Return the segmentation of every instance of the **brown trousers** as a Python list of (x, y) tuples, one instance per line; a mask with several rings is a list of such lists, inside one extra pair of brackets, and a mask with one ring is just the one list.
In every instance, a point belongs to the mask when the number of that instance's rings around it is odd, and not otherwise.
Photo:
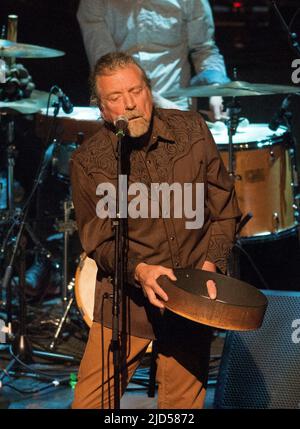
[[(171, 331), (164, 339), (157, 342), (158, 351), (156, 380), (158, 384), (158, 409), (194, 409), (203, 408), (205, 398), (209, 360), (211, 332), (206, 329), (199, 335), (188, 332), (178, 335)], [(110, 349), (112, 330), (104, 327), (100, 324), (94, 322), (91, 328), (88, 341), (83, 358), (80, 365), (72, 409), (112, 409), (114, 405), (113, 354)], [(123, 395), (130, 380), (146, 352), (151, 340), (127, 335), (123, 342), (124, 356), (121, 373), (120, 390)]]

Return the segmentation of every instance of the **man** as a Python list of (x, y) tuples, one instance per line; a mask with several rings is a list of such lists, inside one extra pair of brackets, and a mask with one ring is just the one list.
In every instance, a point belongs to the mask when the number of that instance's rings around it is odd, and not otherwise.
[[(123, 53), (110, 53), (99, 59), (95, 67), (92, 83), (104, 121), (98, 133), (85, 143), (75, 152), (71, 161), (72, 193), (80, 238), (85, 252), (96, 261), (98, 268), (95, 296), (94, 319), (85, 353), (80, 367), (73, 408), (109, 408), (113, 406), (113, 373), (112, 354), (110, 349), (111, 339), (112, 304), (109, 298), (112, 292), (112, 280), (114, 273), (114, 233), (111, 219), (100, 216), (99, 203), (100, 188), (104, 184), (116, 185), (117, 167), (116, 157), (117, 139), (113, 123), (121, 115), (128, 119), (127, 135), (124, 142), (123, 162), (129, 183), (144, 185), (145, 194), (140, 194), (140, 204), (149, 207), (147, 203), (156, 197), (147, 193), (153, 183), (204, 185), (204, 205), (203, 226), (191, 229), (187, 228), (187, 216), (177, 217), (160, 212), (159, 216), (128, 217), (127, 224), (125, 309), (121, 317), (126, 349), (122, 367), (122, 393), (139, 364), (151, 340), (156, 338), (158, 347), (157, 374), (159, 408), (202, 408), (204, 402), (208, 370), (211, 330), (207, 327), (192, 322), (163, 310), (168, 297), (157, 281), (162, 274), (176, 280), (173, 269), (192, 267), (212, 271), (218, 269), (225, 273), (227, 258), (233, 241), (237, 219), (240, 215), (235, 196), (233, 184), (224, 167), (210, 133), (203, 120), (197, 113), (174, 110), (154, 109), (149, 81), (144, 72), (131, 56)], [(217, 293), (214, 281), (209, 281), (207, 285), (210, 298), (215, 299)]]
[[(128, 0), (124, 1), (116, 0), (81, 0), (77, 14), (89, 63), (92, 70), (98, 58), (109, 52), (118, 51), (125, 51), (132, 55), (143, 68), (150, 78), (155, 102), (158, 106), (166, 108), (179, 108), (183, 110), (189, 110), (192, 106), (191, 100), (186, 97), (175, 97), (166, 99), (163, 93), (192, 85), (199, 85), (222, 84), (229, 82), (226, 72), (223, 58), (214, 40), (214, 25), (211, 8), (208, 0)], [(209, 102), (211, 113), (208, 120), (220, 120), (225, 116), (221, 97), (211, 97)]]

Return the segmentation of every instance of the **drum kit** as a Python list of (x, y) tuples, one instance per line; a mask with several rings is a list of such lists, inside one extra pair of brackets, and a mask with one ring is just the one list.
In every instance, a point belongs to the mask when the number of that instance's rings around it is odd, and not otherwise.
[[(240, 238), (246, 240), (258, 240), (277, 239), (296, 230), (298, 225), (297, 172), (295, 157), (295, 142), (291, 132), (289, 121), (281, 124), (273, 132), (266, 123), (251, 124), (241, 117), (235, 118), (234, 108), (229, 109), (229, 118), (227, 122), (208, 124), (211, 132), (225, 164), (234, 177), (237, 196), (242, 213), (248, 220), (240, 231)], [(8, 124), (13, 123), (18, 115), (34, 115), (36, 136), (47, 144), (44, 161), (51, 165), (52, 173), (60, 180), (69, 185), (68, 163), (73, 151), (87, 138), (93, 135), (99, 128), (101, 121), (98, 108), (89, 106), (85, 107), (75, 107), (70, 114), (49, 105), (49, 94), (34, 89), (28, 98), (17, 99), (9, 101), (0, 101), (0, 118)], [(64, 284), (62, 298), (66, 303), (67, 295), (66, 284), (74, 282), (75, 300), (88, 326), (91, 326), (92, 317), (96, 269), (95, 263), (82, 254), (73, 279), (68, 278), (66, 265), (68, 260), (66, 245), (68, 236), (75, 231), (74, 223), (70, 228), (70, 212), (72, 205), (69, 194), (64, 202), (66, 216), (60, 226), (59, 232), (64, 235)], [(227, 97), (235, 100), (240, 97), (282, 94), (299, 94), (299, 88), (291, 86), (251, 83), (240, 81), (233, 81), (223, 85), (196, 86), (177, 89), (163, 95), (167, 98), (182, 96), (194, 98), (217, 96)], [(14, 58), (45, 58), (62, 56), (64, 52), (39, 46), (22, 44), (13, 41), (0, 39), (0, 57), (6, 60)], [(11, 224), (15, 209), (13, 196), (14, 170), (14, 156), (8, 156), (7, 184), (2, 183), (0, 203), (1, 218), (5, 219), (1, 224), (4, 230)], [(7, 125), (7, 153), (11, 148), (14, 143), (13, 128)], [(47, 142), (49, 138), (49, 131), (55, 120), (55, 132), (52, 140)], [(8, 210), (4, 207), (7, 191)], [(3, 215), (7, 210), (8, 216)]]
[[(35, 246), (33, 252), (45, 253), (45, 260), (53, 256), (53, 245), (63, 252), (58, 263), (60, 274), (59, 278), (61, 295), (63, 306), (63, 317), (70, 310), (73, 280), (69, 274), (69, 256), (70, 238), (76, 230), (75, 222), (72, 218), (73, 208), (70, 191), (68, 164), (73, 151), (88, 137), (96, 132), (101, 121), (97, 107), (70, 107), (66, 113), (59, 95), (60, 89), (56, 87), (51, 88), (50, 93), (36, 90), (32, 81), (30, 94), (20, 91), (21, 82), (13, 77), (13, 91), (11, 91), (11, 81), (5, 80), (5, 76), (11, 76), (11, 67), (19, 71), (22, 67), (15, 67), (14, 58), (47, 58), (63, 56), (64, 52), (39, 46), (17, 43), (16, 41), (0, 39), (1, 84), (0, 89), (0, 126), (4, 149), (7, 155), (5, 164), (7, 172), (1, 175), (0, 202), (0, 215), (1, 219), (0, 228), (1, 249), (0, 258), (1, 268), (5, 268), (1, 275), (1, 293), (0, 306), (6, 313), (9, 339), (14, 337), (13, 333), (9, 331), (12, 325), (12, 286), (20, 290), (19, 298), (20, 322), (20, 334), (13, 346), (16, 353), (26, 360), (31, 360), (31, 350), (25, 331), (24, 309), (26, 300), (37, 301), (45, 296), (45, 292), (40, 290), (38, 283), (46, 268), (49, 282), (49, 263), (36, 264), (24, 273), (24, 256), (24, 240), (21, 246), (21, 237), (25, 230)], [(42, 143), (44, 151), (29, 197), (17, 207), (15, 187), (15, 161), (17, 157), (17, 140), (15, 131), (21, 116), (30, 119), (35, 125), (35, 135)], [(39, 195), (37, 191), (49, 174), (50, 165), (51, 177), (55, 177), (59, 195), (62, 182), (66, 191), (63, 200), (63, 220), (56, 220), (55, 228), (57, 233), (42, 240), (38, 238), (38, 226), (33, 217), (38, 213)], [(65, 317), (60, 322), (49, 348), (53, 351)], [(18, 270), (23, 258), (23, 276)], [(49, 228), (53, 231), (53, 217), (51, 217)], [(37, 284), (29, 284), (32, 277)], [(36, 207), (31, 207), (34, 196)], [(11, 277), (15, 270), (19, 276)], [(50, 96), (54, 102), (50, 105)], [(17, 228), (17, 233), (13, 237), (13, 233)]]

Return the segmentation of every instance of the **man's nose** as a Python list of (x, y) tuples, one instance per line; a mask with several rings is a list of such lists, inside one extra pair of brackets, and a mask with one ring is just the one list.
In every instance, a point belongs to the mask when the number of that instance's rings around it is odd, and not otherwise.
[(124, 103), (125, 109), (130, 110), (134, 109), (136, 107), (136, 103), (133, 95), (129, 93), (125, 94), (124, 95)]

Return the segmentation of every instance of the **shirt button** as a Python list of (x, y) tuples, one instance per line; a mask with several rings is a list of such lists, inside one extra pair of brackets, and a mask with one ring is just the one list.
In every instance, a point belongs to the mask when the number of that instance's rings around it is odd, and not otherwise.
[(150, 166), (151, 164), (151, 160), (147, 160), (147, 162)]
[(174, 236), (170, 236), (170, 240), (174, 241), (173, 240), (176, 238)]
[(180, 265), (178, 260), (177, 262), (176, 260), (175, 265), (177, 267)]

